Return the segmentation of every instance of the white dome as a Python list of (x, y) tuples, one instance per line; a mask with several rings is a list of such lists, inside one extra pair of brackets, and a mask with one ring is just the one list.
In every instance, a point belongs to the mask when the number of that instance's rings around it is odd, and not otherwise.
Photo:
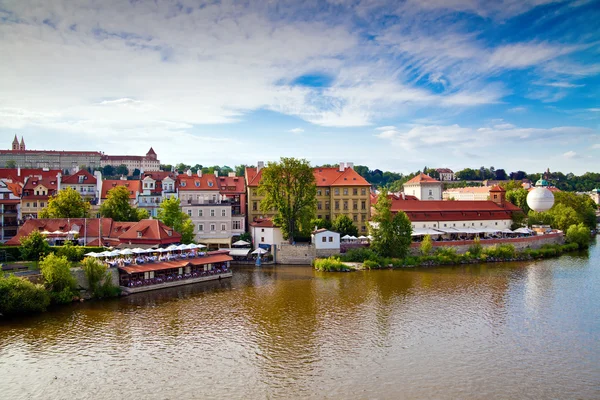
[(540, 212), (548, 211), (552, 207), (554, 203), (554, 197), (551, 191), (544, 187), (536, 187), (528, 193), (527, 198), (527, 203), (530, 208), (535, 211)]

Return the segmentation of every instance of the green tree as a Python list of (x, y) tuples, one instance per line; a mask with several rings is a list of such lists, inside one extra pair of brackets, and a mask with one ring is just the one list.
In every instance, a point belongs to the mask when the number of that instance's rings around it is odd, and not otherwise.
[(321, 218), (312, 218), (310, 222), (311, 229), (317, 228), (318, 229), (322, 229), (322, 228), (326, 229), (330, 229), (332, 228), (332, 224), (330, 220)]
[(180, 163), (176, 165), (175, 168), (178, 173), (184, 173), (186, 170), (192, 168), (188, 165), (183, 163)]
[(116, 295), (120, 292), (119, 289), (112, 284), (112, 276), (110, 270), (108, 270), (106, 266), (102, 264), (94, 258), (90, 257), (86, 257), (83, 261), (81, 266), (85, 274), (88, 281), (90, 291), (95, 298), (111, 297)]
[(48, 206), (43, 209), (39, 214), (39, 218), (85, 218), (89, 217), (90, 207), (90, 203), (82, 198), (79, 192), (69, 187), (67, 187), (49, 198)]
[(420, 247), (420, 251), (422, 255), (427, 255), (431, 253), (433, 246), (433, 244), (430, 235), (426, 235), (421, 243)]
[(378, 197), (376, 204), (374, 206), (375, 214), (371, 220), (375, 223), (370, 228), (373, 239), (370, 246), (381, 256), (386, 257), (395, 257), (400, 258), (405, 256), (408, 252), (411, 242), (412, 226), (410, 221), (405, 213), (400, 211), (394, 215), (391, 210), (391, 201), (387, 195), (387, 191), (383, 190)]
[(52, 301), (58, 304), (71, 302), (76, 292), (76, 281), (70, 270), (72, 266), (71, 264), (65, 256), (58, 256), (51, 253), (44, 258), (40, 264), (40, 270), (46, 284), (46, 287), (50, 290)]
[[(102, 217), (111, 218), (115, 221), (139, 221), (144, 211), (140, 211), (130, 205), (130, 194), (128, 189), (123, 186), (117, 186), (109, 190), (106, 200), (100, 205), (100, 213)], [(145, 213), (147, 216), (147, 211)]]
[(129, 174), (129, 171), (126, 165), (124, 164), (122, 164), (117, 167), (116, 166), (115, 172), (117, 175), (121, 175), (126, 176)]
[(187, 214), (181, 211), (179, 200), (173, 196), (164, 200), (160, 205), (157, 218), (166, 225), (171, 227), (182, 235), (181, 242), (186, 244), (194, 242), (194, 227), (192, 222)]
[(15, 161), (13, 160), (7, 160), (5, 166), (6, 164), (6, 168), (10, 168), (13, 169), (17, 167), (15, 166), (17, 166)]
[(107, 165), (102, 168), (102, 174), (105, 176), (112, 176), (116, 175), (115, 169), (114, 167), (110, 165)]
[(553, 228), (562, 230), (564, 233), (572, 225), (576, 225), (580, 222), (582, 222), (577, 213), (572, 207), (567, 206), (563, 204), (555, 204), (548, 212), (552, 217), (552, 221), (551, 225)]
[(331, 229), (334, 231), (339, 233), (341, 237), (348, 235), (357, 237), (358, 233), (358, 229), (351, 219), (347, 215), (340, 215), (333, 221)]
[(580, 249), (586, 248), (589, 246), (590, 238), (590, 230), (584, 223), (580, 223), (577, 225), (572, 225), (567, 229), (566, 234), (566, 239), (568, 243), (576, 243)]
[(85, 253), (85, 247), (75, 246), (70, 241), (66, 241), (64, 245), (59, 248), (56, 253), (58, 256), (62, 256), (66, 257), (69, 261), (73, 262), (77, 262), (83, 259), (84, 251)]
[(50, 298), (49, 294), (42, 285), (38, 285), (34, 284), (27, 279), (17, 277), (11, 274), (10, 276), (4, 278), (4, 274), (0, 274), (0, 314), (6, 316), (20, 314), (24, 314), (36, 312), (42, 312), (46, 310), (50, 302)]
[(159, 168), (160, 168), (161, 171), (170, 172), (172, 171), (173, 167), (171, 164), (161, 164)]
[(549, 211), (554, 213), (554, 208), (561, 204), (568, 207), (572, 208), (575, 212), (579, 221), (577, 222), (583, 222), (590, 229), (594, 229), (596, 225), (596, 217), (595, 212), (597, 207), (593, 200), (589, 196), (570, 192), (554, 192), (555, 206)]
[(21, 258), (24, 260), (36, 261), (37, 262), (43, 257), (47, 255), (50, 251), (50, 247), (44, 236), (38, 231), (32, 231), (29, 235), (20, 239), (21, 247), (20, 245)]
[(141, 171), (137, 168), (135, 168), (132, 174), (132, 176), (137, 177), (139, 177), (141, 173)]
[(521, 188), (506, 190), (506, 200), (511, 203), (522, 209), (526, 215), (530, 209), (527, 203), (526, 199), (529, 192), (525, 188), (519, 187)]
[(310, 220), (314, 217), (316, 206), (316, 184), (312, 169), (308, 161), (303, 159), (281, 157), (280, 162), (270, 162), (262, 171), (262, 178), (258, 188), (258, 194), (264, 197), (260, 204), (261, 211), (269, 213), (272, 209), (277, 211), (273, 222), (282, 229), (283, 236), (292, 243), (296, 234), (310, 229)]
[(249, 243), (252, 243), (252, 237), (250, 233), (249, 232), (245, 232), (240, 235), (239, 240), (241, 240), (245, 241)]
[(500, 185), (506, 192), (514, 190), (519, 190), (521, 189), (527, 191), (523, 188), (522, 183), (521, 181), (511, 180), (500, 183)]
[(141, 208), (137, 208), (136, 210), (135, 208), (137, 222), (138, 221), (145, 219), (149, 219), (150, 217), (148, 210)]
[(245, 170), (248, 166), (244, 164), (239, 165), (235, 166), (235, 170), (236, 176), (237, 176), (241, 177), (245, 175)]

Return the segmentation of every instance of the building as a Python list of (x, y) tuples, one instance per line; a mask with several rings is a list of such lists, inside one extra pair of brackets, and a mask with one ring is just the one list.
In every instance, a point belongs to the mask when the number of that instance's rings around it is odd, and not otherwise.
[(173, 230), (173, 228), (166, 225), (160, 221), (155, 219), (147, 219), (134, 223), (118, 236), (120, 242), (119, 247), (136, 247), (147, 248), (157, 246), (165, 246), (170, 244), (179, 243), (181, 239), (181, 234)]
[(407, 195), (411, 195), (420, 200), (442, 200), (443, 183), (423, 173), (418, 173), (420, 174), (403, 184), (403, 192)]
[(25, 182), (26, 178), (31, 177), (35, 177), (39, 179), (48, 178), (53, 178), (57, 176), (57, 174), (64, 172), (58, 168), (53, 170), (46, 168), (37, 168), (33, 169), (23, 168), (18, 167), (16, 168), (0, 168), (0, 179), (6, 182), (15, 183), (20, 183), (22, 186)]
[(156, 171), (160, 171), (160, 162), (157, 158), (157, 155), (151, 146), (145, 156), (119, 155), (112, 156), (110, 155), (102, 155), (100, 162), (101, 167), (109, 165), (116, 167), (122, 165), (126, 166), (130, 175), (132, 175), (136, 169), (141, 172)]
[(596, 188), (591, 191), (589, 195), (593, 199), (595, 203), (600, 205), (600, 189)]
[(490, 191), (493, 187), (485, 186), (480, 187), (475, 187), (453, 188), (448, 189), (443, 192), (442, 196), (444, 200), (455, 200), (459, 201), (472, 200), (476, 200), (480, 201), (489, 200)]
[(20, 208), (20, 194), (21, 188), (19, 184), (15, 183), (8, 183), (0, 180), (0, 243), (4, 243), (12, 238), (17, 234)]
[(157, 217), (159, 208), (163, 200), (170, 197), (177, 196), (176, 187), (176, 175), (174, 172), (156, 171), (143, 173), (143, 178), (141, 182), (142, 190), (138, 198), (138, 207), (141, 208), (146, 209), (151, 217)]
[[(329, 220), (334, 220), (341, 215), (345, 215), (349, 217), (363, 234), (367, 234), (367, 223), (370, 218), (370, 184), (353, 169), (353, 164), (341, 162), (339, 168), (312, 168), (317, 188), (317, 206), (315, 212), (317, 217)], [(249, 222), (274, 216), (275, 212), (265, 213), (260, 210), (260, 202), (263, 197), (258, 194), (258, 190), (265, 162), (259, 162), (257, 168), (246, 168), (245, 175), (247, 184), (248, 202), (248, 218)]]
[(513, 214), (523, 212), (520, 208), (506, 201), (504, 188), (497, 186), (490, 190), (490, 200), (482, 201), (467, 200), (463, 201), (424, 200), (414, 200), (391, 195), (392, 205), (391, 209), (393, 213), (400, 211), (405, 212), (410, 220), (414, 231), (422, 229), (443, 229), (480, 228), (511, 229)]
[(64, 151), (42, 150), (27, 150), (25, 144), (23, 137), (19, 144), (16, 135), (9, 150), (0, 150), (0, 166), (6, 167), (13, 163), (22, 168), (41, 168), (58, 169), (62, 171), (72, 171), (81, 166), (85, 166), (93, 169), (101, 166), (100, 160), (102, 156), (100, 152), (86, 151)]
[(439, 180), (442, 181), (451, 181), (455, 180), (455, 176), (453, 171), (451, 169), (445, 168), (440, 168), (436, 169), (436, 171), (439, 175)]
[[(239, 188), (232, 179), (229, 186), (227, 179), (221, 184), (217, 174), (203, 174), (200, 169), (195, 176), (190, 169), (184, 174), (177, 176), (177, 188), (182, 210), (189, 215), (194, 225), (195, 240), (210, 247), (225, 248), (231, 247), (232, 238), (245, 232), (245, 216), (240, 210), (240, 200), (236, 202), (236, 194)], [(221, 194), (222, 186), (226, 190)]]
[(138, 180), (132, 180), (121, 179), (117, 180), (106, 180), (102, 181), (102, 187), (99, 205), (108, 198), (108, 194), (110, 190), (118, 186), (122, 186), (126, 188), (129, 192), (130, 205), (137, 207), (138, 205), (139, 197), (142, 192), (142, 182)]
[(100, 171), (95, 171), (93, 176), (86, 169), (82, 169), (71, 175), (63, 177), (60, 173), (57, 176), (58, 192), (67, 188), (70, 188), (76, 191), (93, 206), (99, 203), (102, 187), (102, 176)]
[(252, 237), (254, 248), (263, 248), (269, 250), (282, 243), (285, 242), (281, 229), (273, 224), (272, 219), (257, 219), (249, 223), (250, 233)]
[(20, 206), (21, 214), (21, 218), (25, 220), (38, 217), (39, 212), (46, 207), (47, 207), (50, 196), (56, 195), (58, 191), (58, 186), (57, 184), (60, 174), (54, 177), (39, 178), (36, 176), (26, 178), (22, 191)]
[(332, 250), (337, 250), (339, 253), (340, 247), (340, 234), (323, 228), (313, 231), (311, 236), (311, 240), (317, 250), (325, 250), (323, 249)]

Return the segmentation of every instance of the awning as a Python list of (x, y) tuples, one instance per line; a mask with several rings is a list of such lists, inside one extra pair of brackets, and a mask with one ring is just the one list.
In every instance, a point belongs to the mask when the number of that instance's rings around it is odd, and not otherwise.
[(249, 248), (244, 248), (242, 249), (231, 249), (229, 250), (229, 254), (230, 256), (239, 257), (244, 257), (248, 255), (248, 253), (253, 249)]
[(231, 245), (231, 238), (208, 238), (206, 239), (199, 239), (198, 242), (204, 244), (220, 244)]
[(191, 265), (197, 266), (229, 261), (233, 261), (232, 257), (225, 254), (216, 254), (198, 258), (186, 260), (180, 260), (165, 262), (119, 267), (117, 268), (129, 274), (136, 273), (153, 271), (157, 271), (175, 268), (179, 268)]
[(414, 228), (412, 232), (411, 236), (432, 235), (440, 235), (444, 233), (434, 229), (426, 228)]

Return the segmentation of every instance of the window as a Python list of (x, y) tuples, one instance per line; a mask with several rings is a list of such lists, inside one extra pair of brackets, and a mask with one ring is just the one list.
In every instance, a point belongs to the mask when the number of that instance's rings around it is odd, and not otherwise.
[(187, 212), (188, 216), (192, 216), (192, 210), (187, 210)]
[(210, 224), (210, 231), (213, 232), (216, 230), (216, 225), (214, 224)]
[(203, 224), (199, 224), (198, 226), (198, 230), (199, 232), (203, 232), (204, 230), (204, 226)]
[(356, 195), (354, 196), (358, 195), (358, 190), (359, 189), (355, 188), (353, 190), (353, 195)]
[(210, 216), (213, 217), (215, 216), (215, 211), (216, 210), (212, 209), (210, 211)]
[(240, 230), (241, 228), (241, 221), (232, 221), (232, 229), (236, 230)]
[(28, 203), (30, 202), (26, 203), (26, 207), (30, 207), (30, 203)]
[(366, 214), (362, 214), (361, 216), (361, 220), (362, 222), (366, 221)]
[(44, 207), (45, 205), (45, 203), (44, 202), (40, 202), (40, 207)]
[(325, 243), (327, 239), (327, 237), (323, 236), (322, 238), (322, 242), (324, 242)]
[(257, 203), (255, 200), (253, 203), (253, 211), (257, 211)]
[(495, 222), (496, 227), (498, 224), (498, 222)]
[(364, 201), (361, 201), (361, 208), (362, 210), (366, 210), (366, 201), (362, 200)]
[(353, 203), (353, 210), (358, 210), (358, 203), (359, 202), (355, 201)]
[(322, 209), (322, 202), (319, 201), (317, 204), (317, 209), (320, 210)]
[(264, 232), (265, 231), (263, 227), (261, 230), (261, 232)]
[(321, 196), (322, 195), (322, 191), (323, 190), (319, 189), (317, 191), (317, 196)]
[(344, 210), (348, 210), (348, 201), (344, 200), (343, 204), (343, 208)]
[(494, 194), (494, 200), (497, 200), (497, 196), (498, 195)]
[(265, 238), (263, 237), (261, 237), (261, 242), (265, 242)]
[(444, 227), (447, 227), (447, 224), (444, 224)]
[(198, 216), (201, 217), (203, 216), (203, 211), (204, 210), (200, 209), (198, 211)]
[(221, 224), (221, 231), (226, 231), (226, 224)]
[(137, 232), (137, 237), (140, 238), (142, 238), (142, 232), (140, 231)]
[(358, 215), (354, 214), (353, 216), (353, 220), (354, 222), (358, 222)]
[(333, 242), (333, 238), (331, 235), (329, 238), (329, 242)]
[(34, 202), (33, 205), (33, 207), (37, 207), (37, 202)]
[(168, 230), (167, 232), (168, 236), (172, 236), (173, 232), (172, 230)]
[(336, 200), (335, 203), (335, 210), (339, 210), (339, 200)]
[(226, 216), (226, 211), (227, 210), (223, 209), (221, 211), (221, 216), (224, 217)]
[(483, 223), (480, 223), (480, 226), (483, 226)]
[(339, 190), (337, 187), (334, 191), (334, 193), (336, 196), (339, 195)]
[(328, 196), (330, 195), (330, 189), (326, 189), (325, 191), (325, 195)]
[(346, 188), (343, 189), (343, 194), (346, 195), (348, 195), (348, 189)]
[(180, 184), (180, 186), (185, 187), (186, 186), (186, 182), (185, 181), (181, 181)]
[(430, 197), (431, 195), (432, 197), (433, 193), (432, 188), (431, 190), (430, 188), (428, 192)]
[(366, 195), (366, 190), (367, 189), (363, 188), (361, 190), (361, 195)]

